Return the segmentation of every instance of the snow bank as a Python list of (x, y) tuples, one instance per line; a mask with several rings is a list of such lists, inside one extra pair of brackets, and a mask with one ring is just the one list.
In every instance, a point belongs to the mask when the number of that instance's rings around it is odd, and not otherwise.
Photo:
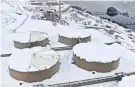
[(78, 44), (73, 48), (74, 54), (75, 54), (81, 58), (86, 60), (87, 61), (93, 62), (91, 61), (98, 62), (103, 62), (103, 63), (115, 61), (119, 59), (120, 57), (120, 55), (119, 54), (114, 52), (109, 46), (102, 43), (96, 42), (91, 42), (87, 43), (82, 43)]
[(43, 47), (35, 47), (33, 48), (29, 48), (31, 49), (27, 48), (22, 50), (18, 50), (14, 51), (14, 52), (9, 59), (8, 64), (10, 68), (18, 71), (25, 72), (37, 71), (41, 70), (48, 69), (54, 65), (59, 61), (59, 54), (58, 56), (57, 52), (53, 51), (54, 50), (47, 49)]
[(133, 75), (131, 76), (125, 77), (122, 79), (123, 80), (119, 82), (118, 87), (135, 87), (135, 75)]
[(59, 35), (64, 37), (71, 38), (83, 38), (91, 36), (90, 35), (90, 33), (88, 31), (80, 29), (72, 29), (69, 27), (66, 27), (70, 29), (63, 29), (63, 30), (59, 32)]
[(20, 42), (25, 43), (29, 42), (30, 39), (30, 42), (41, 41), (47, 38), (48, 37), (46, 33), (42, 32), (30, 31), (32, 32), (24, 33), (17, 33), (13, 34), (13, 40), (16, 41)]

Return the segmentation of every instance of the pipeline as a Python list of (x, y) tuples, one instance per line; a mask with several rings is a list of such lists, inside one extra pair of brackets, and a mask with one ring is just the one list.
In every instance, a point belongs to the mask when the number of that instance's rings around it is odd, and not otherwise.
[(125, 72), (121, 72), (119, 73), (115, 73), (115, 75), (103, 77), (89, 79), (76, 81), (63, 83), (54, 84), (50, 85), (46, 85), (42, 84), (34, 85), (31, 87), (76, 87), (88, 85), (98, 84), (101, 83), (113, 81), (121, 81), (124, 76), (126, 76), (135, 75), (135, 72), (123, 73)]
[[(114, 81), (121, 81), (122, 77), (126, 76), (125, 75), (124, 73), (118, 73), (112, 76), (109, 76), (96, 78), (83, 80), (70, 82), (64, 83), (55, 84), (51, 85), (48, 85), (48, 87), (76, 87), (88, 85), (91, 85), (100, 83)], [(46, 85), (46, 87), (47, 87), (47, 86)]]
[(73, 46), (71, 44), (70, 46), (60, 47), (54, 47), (50, 49), (53, 49), (55, 51), (59, 51), (68, 50), (72, 50)]

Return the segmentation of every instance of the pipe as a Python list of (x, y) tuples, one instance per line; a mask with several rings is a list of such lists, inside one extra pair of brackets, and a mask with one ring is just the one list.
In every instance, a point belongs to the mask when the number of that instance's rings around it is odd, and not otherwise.
[(126, 77), (127, 76), (135, 75), (135, 71), (133, 72), (125, 73)]

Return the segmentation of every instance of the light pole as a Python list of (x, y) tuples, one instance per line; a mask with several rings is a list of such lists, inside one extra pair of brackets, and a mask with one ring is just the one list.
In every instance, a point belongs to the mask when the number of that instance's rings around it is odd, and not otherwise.
[(61, 0), (59, 0), (59, 20), (61, 20)]

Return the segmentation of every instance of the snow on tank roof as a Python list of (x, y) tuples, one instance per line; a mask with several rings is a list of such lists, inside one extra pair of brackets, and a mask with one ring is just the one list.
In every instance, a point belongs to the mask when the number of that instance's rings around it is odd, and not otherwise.
[(37, 71), (51, 68), (54, 65), (59, 61), (59, 57), (58, 53), (53, 50), (45, 48), (46, 47), (36, 47), (32, 48), (28, 48), (20, 50), (15, 51), (11, 56), (8, 61), (8, 64), (10, 68), (16, 70), (16, 71), (27, 72)]
[(47, 38), (48, 38), (47, 34), (43, 32), (42, 32), (30, 31), (32, 32), (24, 33), (17, 33), (13, 34), (13, 40), (16, 41), (24, 43), (26, 43), (30, 41), (30, 42), (41, 41)]
[(109, 46), (99, 42), (90, 42), (88, 43), (82, 43), (75, 45), (73, 49), (74, 53), (75, 54), (81, 58), (84, 59), (86, 59), (86, 61), (93, 62), (91, 61), (96, 62), (102, 62), (103, 63), (115, 61), (120, 58), (120, 55), (112, 50)]
[(63, 29), (60, 33), (59, 31), (59, 35), (64, 37), (71, 38), (84, 38), (90, 36), (90, 32), (87, 31), (83, 29), (84, 30), (80, 29)]

